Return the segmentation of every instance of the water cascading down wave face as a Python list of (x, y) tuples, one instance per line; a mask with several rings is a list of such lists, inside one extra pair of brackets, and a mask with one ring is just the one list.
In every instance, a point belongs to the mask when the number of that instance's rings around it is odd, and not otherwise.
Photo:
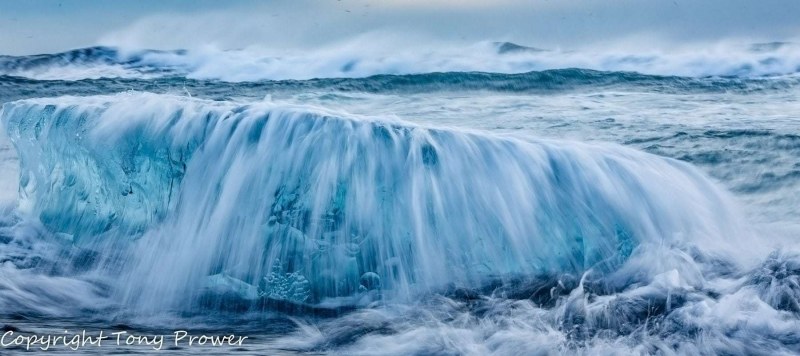
[(235, 300), (247, 303), (268, 300), (308, 305), (361, 305), (378, 300), (406, 300), (424, 293), (453, 288), (477, 288), (490, 281), (550, 274), (580, 275), (588, 271), (611, 272), (649, 246), (719, 246), (735, 232), (723, 197), (712, 184), (686, 164), (616, 146), (525, 139), (454, 130), (426, 128), (400, 122), (350, 117), (313, 108), (260, 103), (223, 103), (162, 95), (129, 93), (112, 96), (26, 100), (4, 105), (1, 117), (19, 153), (21, 163), (20, 210), (39, 220), (48, 230), (82, 248), (124, 256), (114, 265), (99, 263), (93, 268), (115, 274), (114, 292), (129, 308), (155, 311), (220, 306)]

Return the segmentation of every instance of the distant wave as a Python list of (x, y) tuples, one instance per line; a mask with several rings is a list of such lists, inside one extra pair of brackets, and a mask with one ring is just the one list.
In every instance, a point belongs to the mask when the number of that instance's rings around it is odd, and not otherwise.
[(470, 46), (448, 48), (388, 51), (345, 45), (338, 48), (301, 52), (281, 52), (252, 48), (237, 50), (125, 50), (113, 47), (91, 47), (59, 53), (27, 56), (0, 56), (0, 75), (14, 76), (40, 80), (73, 80), (107, 78), (134, 78), (183, 77), (189, 79), (206, 79), (236, 82), (271, 80), (303, 80), (317, 78), (358, 78), (379, 75), (398, 75), (443, 72), (476, 72), (514, 74), (555, 69), (578, 68), (602, 71), (618, 71), (667, 76), (702, 77), (714, 76), (747, 78), (793, 74), (800, 72), (800, 47), (792, 43), (779, 42), (740, 46), (721, 45), (698, 49), (667, 52), (633, 53), (610, 49), (602, 52), (549, 50), (524, 46), (508, 42), (483, 42)]

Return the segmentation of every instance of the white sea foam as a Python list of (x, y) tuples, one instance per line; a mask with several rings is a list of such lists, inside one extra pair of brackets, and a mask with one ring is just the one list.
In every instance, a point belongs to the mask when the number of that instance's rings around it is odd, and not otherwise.
[(733, 76), (746, 77), (793, 74), (800, 70), (800, 48), (792, 43), (747, 44), (726, 42), (669, 48), (652, 48), (620, 45), (604, 48), (589, 48), (576, 50), (558, 49), (538, 49), (505, 43), (483, 42), (472, 45), (392, 43), (394, 37), (370, 35), (319, 47), (312, 50), (280, 50), (254, 46), (237, 50), (220, 50), (210, 46), (186, 51), (154, 51), (126, 48), (96, 64), (60, 62), (39, 64), (28, 67), (13, 67), (3, 70), (3, 74), (39, 79), (55, 79), (72, 80), (103, 77), (144, 78), (165, 75), (176, 75), (194, 79), (212, 79), (236, 82), (247, 81), (321, 78), (360, 77), (383, 74), (412, 74), (438, 72), (463, 72), (520, 73), (553, 69), (578, 68), (606, 71), (628, 71), (657, 75), (696, 76)]
[[(174, 311), (215, 315), (219, 309), (266, 299), (315, 305), (323, 310), (354, 305), (360, 308), (343, 316), (321, 320), (300, 313), (298, 330), (268, 340), (268, 350), (331, 351), (352, 354), (459, 353), (463, 354), (558, 353), (759, 353), (764, 347), (779, 355), (797, 352), (800, 258), (791, 250), (769, 254), (776, 244), (775, 228), (747, 229), (750, 222), (725, 191), (688, 164), (614, 145), (533, 138), (531, 131), (544, 136), (569, 134), (611, 141), (627, 135), (648, 138), (661, 129), (659, 141), (679, 155), (687, 144), (703, 139), (729, 150), (751, 150), (790, 171), (794, 140), (792, 119), (768, 104), (791, 93), (749, 95), (713, 102), (714, 96), (662, 96), (612, 93), (538, 97), (402, 96), (300, 94), (290, 100), (220, 102), (153, 94), (127, 93), (107, 96), (30, 99), (4, 106), (2, 120), (14, 139), (23, 161), (21, 209), (0, 216), (0, 281), (0, 310), (15, 310), (27, 316), (83, 317), (185, 323)], [(791, 182), (764, 183), (763, 197), (790, 196)], [(770, 216), (785, 227), (794, 210), (785, 202)], [(729, 166), (720, 171), (734, 187), (746, 178)], [(727, 120), (760, 115), (743, 131)], [(472, 131), (470, 126), (488, 130), (498, 125), (511, 127), (503, 135)], [(418, 117), (419, 125), (391, 118), (396, 112), (403, 119)], [(592, 106), (594, 114), (575, 109)]]
[[(690, 165), (616, 146), (498, 137), (479, 133), (431, 129), (403, 123), (341, 118), (345, 115), (307, 107), (283, 107), (272, 102), (236, 105), (149, 94), (125, 94), (108, 97), (74, 98), (28, 100), (4, 105), (3, 119), (22, 157), (22, 213), (84, 247), (105, 248), (107, 239), (123, 240), (144, 234), (132, 249), (131, 275), (120, 278), (126, 301), (151, 308), (182, 306), (206, 285), (208, 275), (222, 273), (254, 285), (271, 271), (291, 274), (284, 282), (294, 285), (308, 279), (309, 291), (295, 291), (318, 304), (329, 298), (360, 297), (359, 287), (378, 282), (400, 300), (450, 285), (478, 287), (489, 278), (547, 273), (581, 274), (589, 270), (614, 271), (630, 257), (655, 249), (691, 249), (736, 263), (749, 261), (754, 254), (766, 253), (739, 222), (731, 200)], [(641, 273), (652, 276), (677, 267), (655, 258)], [(377, 273), (377, 282), (364, 282), (369, 273)]]

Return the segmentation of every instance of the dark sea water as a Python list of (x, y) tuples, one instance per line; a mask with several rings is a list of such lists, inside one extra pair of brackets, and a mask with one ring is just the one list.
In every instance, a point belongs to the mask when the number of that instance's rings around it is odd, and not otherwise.
[[(148, 353), (181, 354), (433, 354), (440, 355), (591, 354), (800, 354), (800, 52), (794, 43), (771, 43), (683, 53), (586, 53), (551, 51), (505, 43), (481, 43), (470, 48), (384, 57), (346, 52), (275, 56), (246, 50), (218, 52), (126, 50), (100, 46), (55, 54), (0, 58), (0, 321), (7, 343), (17, 337), (112, 334), (165, 337), (161, 346), (118, 343), (115, 336), (97, 345), (32, 345), (32, 352), (70, 354)], [(180, 330), (195, 335), (246, 335), (241, 345), (198, 345), (174, 338)], [(0, 353), (23, 352), (24, 345), (1, 345)]]

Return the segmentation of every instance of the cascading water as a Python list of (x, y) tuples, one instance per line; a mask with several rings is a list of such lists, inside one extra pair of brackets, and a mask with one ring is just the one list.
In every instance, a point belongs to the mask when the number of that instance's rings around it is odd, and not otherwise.
[(656, 251), (673, 251), (731, 258), (729, 246), (741, 246), (747, 237), (724, 194), (688, 164), (611, 145), (591, 145), (568, 141), (534, 140), (449, 129), (433, 129), (400, 122), (354, 117), (317, 108), (257, 102), (248, 103), (216, 102), (163, 95), (130, 93), (111, 96), (25, 100), (4, 105), (2, 118), (21, 160), (20, 213), (36, 220), (57, 236), (93, 254), (84, 271), (108, 282), (113, 301), (144, 314), (173, 310), (192, 311), (239, 305), (250, 308), (276, 302), (315, 307), (364, 306), (375, 301), (406, 301), (430, 292), (483, 286), (498, 281), (552, 275), (610, 274), (653, 257), (644, 273), (652, 277), (676, 267)]

